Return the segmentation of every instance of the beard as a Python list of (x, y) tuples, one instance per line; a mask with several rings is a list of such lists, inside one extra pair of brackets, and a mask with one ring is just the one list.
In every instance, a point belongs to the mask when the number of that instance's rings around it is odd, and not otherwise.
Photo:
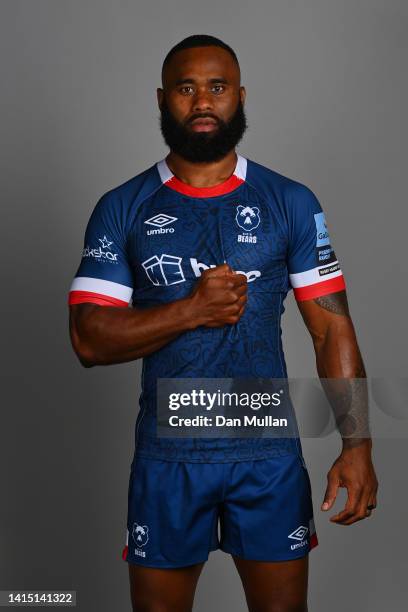
[[(239, 100), (237, 108), (232, 117), (228, 121), (224, 121), (209, 113), (195, 113), (188, 122), (179, 122), (170, 111), (165, 100), (163, 100), (160, 117), (160, 129), (166, 143), (170, 149), (184, 159), (191, 162), (213, 162), (221, 159), (239, 143), (248, 126), (242, 102)], [(216, 120), (219, 127), (212, 132), (193, 132), (188, 126), (193, 119), (210, 117)]]

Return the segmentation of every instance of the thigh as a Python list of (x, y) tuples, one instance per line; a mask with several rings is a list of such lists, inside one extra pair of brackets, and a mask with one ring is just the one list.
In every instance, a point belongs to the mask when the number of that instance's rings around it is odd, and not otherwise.
[(181, 568), (171, 569), (161, 569), (129, 564), (130, 590), (133, 612), (191, 612), (197, 583), (204, 563), (200, 563)]
[(308, 556), (289, 561), (275, 562), (252, 561), (233, 556), (234, 561), (242, 582), (250, 612), (307, 612), (308, 560)]

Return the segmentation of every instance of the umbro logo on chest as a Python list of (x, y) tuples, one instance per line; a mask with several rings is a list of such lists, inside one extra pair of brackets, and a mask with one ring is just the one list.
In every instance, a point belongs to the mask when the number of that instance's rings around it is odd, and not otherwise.
[(148, 229), (146, 233), (150, 235), (174, 233), (175, 229), (174, 227), (166, 227), (172, 224), (178, 220), (178, 218), (173, 216), (168, 215), (164, 213), (159, 213), (143, 222), (148, 225), (153, 226), (153, 229)]

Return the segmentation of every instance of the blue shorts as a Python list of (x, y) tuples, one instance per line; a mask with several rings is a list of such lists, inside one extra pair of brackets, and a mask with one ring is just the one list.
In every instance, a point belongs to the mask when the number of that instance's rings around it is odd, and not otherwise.
[(309, 475), (301, 457), (295, 453), (289, 455), (255, 460), (221, 463), (193, 463), (161, 460), (135, 456), (132, 464), (129, 484), (126, 544), (121, 557), (128, 563), (160, 568), (176, 568), (206, 561), (210, 551), (219, 549), (245, 559), (265, 561), (282, 561), (304, 557), (317, 543), (313, 515)]

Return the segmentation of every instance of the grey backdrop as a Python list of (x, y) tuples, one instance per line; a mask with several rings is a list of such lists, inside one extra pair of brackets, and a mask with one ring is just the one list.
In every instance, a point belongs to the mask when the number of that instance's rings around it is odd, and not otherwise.
[[(0, 589), (76, 589), (80, 611), (130, 610), (127, 567), (120, 557), (124, 541), (128, 482), (139, 388), (140, 363), (83, 370), (69, 346), (66, 295), (79, 261), (85, 225), (98, 198), (106, 191), (133, 176), (167, 154), (159, 132), (155, 94), (164, 55), (172, 45), (191, 33), (210, 33), (225, 39), (237, 51), (248, 93), (247, 108), (250, 128), (239, 150), (244, 155), (311, 186), (325, 208), (334, 244), (346, 277), (352, 313), (370, 376), (405, 376), (407, 364), (406, 202), (407, 84), (406, 80), (408, 7), (402, 0), (293, 0), (177, 2), (115, 0), (1, 0), (1, 108), (2, 224), (1, 228), (3, 381), (1, 434)], [(406, 441), (381, 440), (375, 443), (375, 457), (380, 483), (379, 507), (372, 518), (348, 528), (332, 525), (319, 509), (328, 470), (339, 449), (338, 438), (304, 441), (304, 451), (311, 475), (320, 546), (311, 553), (310, 611), (406, 610)], [(246, 610), (242, 588), (231, 559), (222, 552), (212, 553), (198, 584), (195, 611)], [(313, 348), (291, 295), (283, 321), (285, 348), (291, 377), (315, 375)]]

